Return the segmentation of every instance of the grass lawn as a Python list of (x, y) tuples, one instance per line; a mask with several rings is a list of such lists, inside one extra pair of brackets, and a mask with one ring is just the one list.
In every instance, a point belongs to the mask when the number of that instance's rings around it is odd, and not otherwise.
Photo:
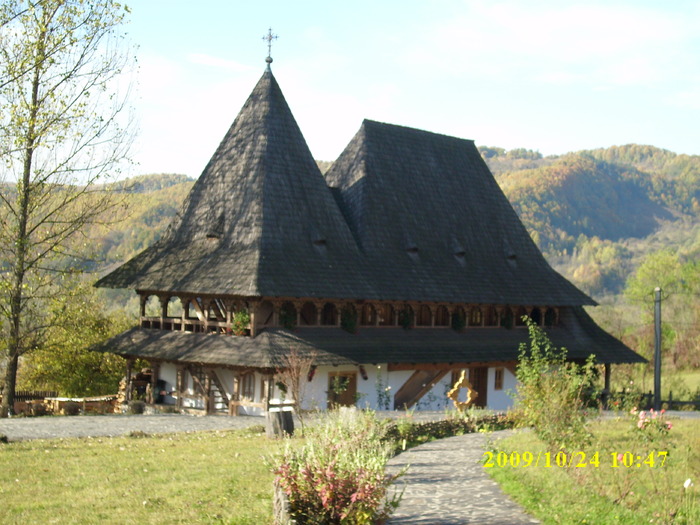
[[(700, 420), (671, 420), (673, 427), (666, 437), (659, 437), (651, 442), (641, 440), (633, 430), (631, 418), (590, 422), (594, 442), (585, 449), (585, 466), (557, 467), (553, 458), (549, 468), (543, 466), (545, 457), (541, 455), (540, 465), (526, 467), (496, 466), (487, 470), (505, 491), (545, 524), (578, 523), (598, 524), (617, 523), (626, 524), (653, 523), (700, 524)], [(498, 442), (494, 449), (509, 454), (531, 452), (535, 458), (547, 449), (532, 432), (525, 431)], [(617, 460), (618, 467), (613, 467), (618, 454), (632, 453), (626, 458), (631, 467), (625, 467), (622, 460)], [(655, 459), (653, 468), (644, 463), (650, 453)], [(695, 485), (685, 490), (684, 482), (690, 478)], [(576, 454), (574, 464), (582, 463), (583, 454)], [(592, 464), (595, 452), (598, 452), (599, 466)], [(668, 453), (665, 464), (661, 465), (664, 450)]]
[(281, 443), (249, 430), (234, 432), (203, 432), (157, 436), (27, 441), (0, 445), (0, 524), (93, 523), (138, 524), (151, 523), (206, 523), (255, 524), (270, 523), (272, 514), (272, 476), (261, 458), (280, 449)]

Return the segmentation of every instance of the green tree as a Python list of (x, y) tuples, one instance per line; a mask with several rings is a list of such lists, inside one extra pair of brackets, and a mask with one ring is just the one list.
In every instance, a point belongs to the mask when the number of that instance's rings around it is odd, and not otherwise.
[(681, 265), (677, 253), (667, 249), (651, 253), (643, 261), (632, 276), (628, 279), (624, 294), (630, 303), (645, 306), (645, 310), (649, 313), (654, 301), (654, 291), (656, 287), (660, 287), (665, 295), (679, 291), (682, 282)]
[(26, 356), (18, 377), (18, 383), (22, 389), (38, 389), (55, 390), (66, 396), (86, 396), (116, 393), (125, 369), (125, 359), (110, 353), (98, 351), (105, 340), (127, 329), (134, 322), (122, 312), (105, 313), (96, 291), (86, 283), (75, 283), (63, 281), (60, 293), (46, 304), (52, 318), (72, 321), (53, 325), (48, 328), (41, 346)]
[(0, 315), (4, 334), (2, 351), (6, 361), (0, 417), (6, 417), (12, 410), (20, 356), (41, 346), (49, 328), (66, 320), (53, 318), (46, 302), (55, 295), (57, 274), (73, 271), (65, 262), (67, 257), (77, 257), (83, 244), (77, 236), (87, 224), (101, 220), (116, 202), (102, 184), (109, 175), (114, 175), (127, 155), (131, 140), (124, 97), (119, 94), (118, 87), (124, 68), (130, 64), (119, 30), (127, 9), (113, 0), (6, 0), (0, 7), (0, 154), (2, 158), (0, 188)]

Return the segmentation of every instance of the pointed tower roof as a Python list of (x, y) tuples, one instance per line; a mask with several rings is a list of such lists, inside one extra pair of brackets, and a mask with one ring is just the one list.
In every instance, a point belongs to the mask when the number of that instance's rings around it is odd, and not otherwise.
[(376, 292), (383, 298), (401, 300), (533, 305), (579, 305), (596, 303), (550, 267), (534, 243), (492, 175), (472, 141), (405, 127), (365, 120), (359, 131), (326, 175), (356, 240), (373, 271)]
[(181, 211), (166, 233), (158, 242), (99, 281), (96, 285), (154, 291), (255, 296), (372, 298), (375, 294), (366, 279), (359, 251), (346, 223), (309, 150), (300, 130), (268, 65), (266, 70), (183, 204)]

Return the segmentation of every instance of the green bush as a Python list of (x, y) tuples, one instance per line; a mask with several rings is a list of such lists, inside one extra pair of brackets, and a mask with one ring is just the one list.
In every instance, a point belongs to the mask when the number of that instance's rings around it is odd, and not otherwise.
[(247, 331), (250, 326), (250, 315), (246, 308), (238, 311), (233, 314), (232, 325), (232, 330), (235, 335), (239, 336), (246, 335)]
[(324, 421), (307, 429), (305, 433), (306, 441), (300, 448), (289, 441), (281, 457), (274, 459), (272, 469), (276, 476), (276, 483), (287, 494), (290, 517), (300, 524), (347, 524), (368, 525), (386, 519), (398, 505), (402, 495), (395, 493), (389, 497), (389, 488), (400, 475), (386, 475), (385, 470), (386, 463), (392, 454), (391, 445), (383, 440), (387, 425), (378, 422), (373, 412), (364, 412), (351, 409), (329, 411)]
[(511, 423), (504, 414), (495, 413), (476, 417), (459, 414), (441, 420), (428, 422), (417, 422), (411, 421), (410, 417), (403, 417), (389, 423), (383, 439), (391, 443), (396, 453), (401, 451), (433, 440), (480, 431), (489, 431), (500, 430), (511, 427)]
[(589, 440), (590, 436), (585, 427), (586, 418), (585, 409), (585, 394), (591, 387), (595, 378), (594, 357), (590, 355), (584, 366), (566, 360), (566, 349), (555, 347), (542, 330), (529, 317), (525, 317), (530, 339), (529, 346), (523, 343), (520, 348), (519, 363), (516, 373), (519, 382), (515, 397), (516, 403), (511, 415), (518, 426), (532, 427), (537, 436), (545, 442), (551, 450), (580, 450)]

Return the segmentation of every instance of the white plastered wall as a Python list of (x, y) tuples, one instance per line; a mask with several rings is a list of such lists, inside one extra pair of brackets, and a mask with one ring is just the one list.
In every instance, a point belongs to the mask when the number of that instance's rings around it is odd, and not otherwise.
[(517, 379), (507, 368), (503, 368), (503, 387), (500, 391), (495, 389), (495, 370), (497, 369), (492, 367), (488, 369), (488, 379), (487, 402), (489, 409), (500, 411), (504, 411), (510, 408), (513, 403), (513, 399), (510, 394), (515, 391), (517, 383)]

